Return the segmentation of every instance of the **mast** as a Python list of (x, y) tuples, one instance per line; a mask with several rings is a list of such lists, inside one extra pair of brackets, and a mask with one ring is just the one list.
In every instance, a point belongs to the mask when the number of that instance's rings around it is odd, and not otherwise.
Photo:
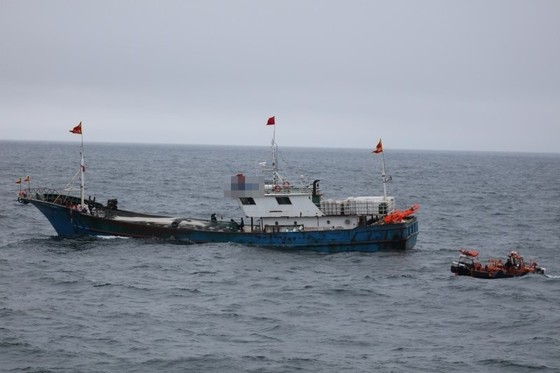
[(278, 183), (278, 175), (277, 154), (277, 146), (275, 140), (275, 126), (274, 124), (273, 132), (273, 136), (271, 145), (272, 157), (272, 161), (273, 181), (273, 185), (277, 185)]
[(387, 189), (386, 185), (388, 181), (387, 177), (386, 176), (385, 165), (385, 161), (384, 152), (382, 152), (382, 170), (383, 188), (383, 196), (385, 201), (387, 198)]
[(82, 209), (84, 205), (85, 185), (85, 179), (84, 150), (84, 146), (82, 126), (82, 122), (81, 122), (69, 131), (74, 134), (79, 134), (81, 137), (81, 141), (80, 156), (81, 156), (80, 163), (80, 198)]
[(84, 148), (83, 133), (84, 132), (80, 131), (81, 139), (81, 148), (80, 155), (81, 153), (80, 170), (80, 174), (81, 178), (80, 183), (80, 193), (81, 207), (83, 210), (84, 206), (85, 184), (85, 175), (84, 154)]
[(387, 177), (385, 167), (385, 160), (383, 148), (382, 144), (382, 140), (380, 139), (376, 147), (372, 152), (373, 153), (377, 154), (381, 153), (382, 155), (382, 172), (383, 192), (383, 196), (385, 201), (387, 198), (387, 191), (386, 184), (390, 179), (391, 181), (391, 176)]
[(267, 126), (272, 124), (273, 128), (273, 135), (271, 144), (272, 166), (273, 185), (277, 185), (281, 179), (278, 173), (277, 156), (277, 146), (275, 140), (275, 116), (273, 116), (269, 118), (267, 122)]

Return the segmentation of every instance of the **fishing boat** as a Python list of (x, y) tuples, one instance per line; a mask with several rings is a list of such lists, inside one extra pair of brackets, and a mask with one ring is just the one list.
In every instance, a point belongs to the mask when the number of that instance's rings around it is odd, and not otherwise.
[(517, 251), (511, 251), (505, 263), (500, 259), (492, 258), (488, 259), (487, 263), (483, 264), (478, 259), (479, 252), (475, 250), (470, 250), (460, 249), (460, 255), (457, 261), (452, 262), (451, 268), (451, 272), (460, 276), (469, 276), (477, 278), (490, 279), (518, 277), (532, 273), (539, 274), (544, 274), (545, 268), (540, 267), (536, 262), (532, 261), (526, 265), (524, 259)]
[[(349, 197), (341, 200), (329, 199), (323, 196), (318, 179), (308, 182), (301, 180), (296, 184), (285, 178), (278, 171), (277, 148), (274, 129), (272, 140), (272, 159), (270, 168), (263, 161), (260, 175), (235, 174), (224, 179), (224, 197), (236, 199), (242, 212), (241, 221), (217, 219), (215, 214), (209, 214), (210, 219), (146, 214), (121, 209), (116, 198), (109, 199), (103, 204), (89, 197), (85, 200), (84, 162), (82, 122), (69, 132), (82, 135), (81, 160), (79, 170), (75, 177), (80, 176), (79, 196), (66, 190), (60, 191), (42, 188), (29, 190), (22, 199), (40, 210), (60, 237), (89, 236), (112, 236), (161, 239), (193, 244), (210, 243), (229, 243), (289, 250), (306, 250), (332, 253), (337, 252), (360, 251), (371, 252), (384, 249), (405, 250), (414, 248), (419, 233), (416, 212), (420, 206), (415, 205), (403, 210), (397, 210), (394, 197), (387, 196), (386, 185), (390, 178), (385, 175), (385, 164), (381, 139), (373, 153), (383, 155), (382, 170), (383, 196)], [(275, 126), (274, 117), (270, 117), (267, 124)]]

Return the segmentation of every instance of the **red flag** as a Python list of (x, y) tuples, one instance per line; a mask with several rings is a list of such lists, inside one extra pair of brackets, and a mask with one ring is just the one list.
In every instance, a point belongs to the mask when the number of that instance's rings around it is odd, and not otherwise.
[(376, 147), (372, 152), (373, 153), (378, 154), (383, 152), (382, 142), (381, 139), (380, 139)]
[(267, 125), (275, 125), (275, 116), (271, 116), (273, 117), (268, 118)]
[(82, 134), (82, 122), (79, 123), (79, 124), (69, 131), (70, 132), (76, 134)]

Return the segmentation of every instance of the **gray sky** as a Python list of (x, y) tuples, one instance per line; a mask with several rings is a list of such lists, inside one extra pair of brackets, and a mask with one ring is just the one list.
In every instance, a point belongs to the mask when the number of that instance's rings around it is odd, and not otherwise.
[(276, 115), (276, 138), (280, 146), (373, 148), (381, 137), (386, 149), (428, 149), (560, 152), (560, 1), (529, 0), (407, 1), (206, 0), (192, 1), (102, 0), (80, 1), (0, 0), (0, 139), (77, 141), (67, 130), (83, 120), (85, 141), (112, 141), (199, 144), (269, 145), (273, 129), (265, 125), (267, 117)]

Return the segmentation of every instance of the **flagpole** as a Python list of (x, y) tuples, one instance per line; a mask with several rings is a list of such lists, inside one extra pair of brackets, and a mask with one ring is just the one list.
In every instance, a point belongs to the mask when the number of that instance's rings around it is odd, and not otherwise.
[(274, 184), (276, 185), (278, 181), (277, 178), (277, 161), (276, 157), (277, 157), (276, 151), (275, 134), (275, 130), (276, 126), (274, 124), (273, 133), (272, 148), (273, 156), (273, 160), (272, 158), (273, 164), (273, 173), (274, 171), (273, 178)]
[(382, 169), (383, 187), (383, 192), (384, 200), (388, 199), (387, 198), (387, 190), (386, 185), (387, 181), (385, 167), (385, 161), (384, 152), (382, 152)]
[(275, 140), (275, 127), (276, 129), (275, 121), (275, 117), (273, 116), (268, 119), (267, 125), (271, 125), (274, 127), (273, 130), (273, 135), (271, 147), (272, 163), (273, 181), (273, 185), (277, 185), (279, 179), (278, 175), (277, 162), (277, 150)]
[(81, 183), (80, 187), (81, 193), (80, 192), (81, 203), (81, 207), (83, 210), (84, 206), (85, 182), (85, 178), (84, 167), (85, 169), (84, 162), (84, 147), (83, 134), (83, 130), (80, 131), (81, 139), (81, 158), (80, 165)]
[(390, 178), (388, 179), (386, 176), (385, 164), (385, 160), (383, 148), (382, 143), (382, 139), (379, 139), (379, 141), (376, 147), (373, 151), (372, 153), (373, 153), (377, 154), (382, 153), (382, 173), (383, 191), (383, 195), (385, 201), (387, 199), (387, 195), (386, 184)]
[(69, 132), (75, 134), (80, 134), (81, 138), (81, 143), (80, 154), (81, 158), (80, 161), (80, 201), (82, 210), (84, 206), (85, 184), (85, 178), (84, 171), (85, 173), (84, 158), (84, 144), (82, 126), (81, 120), (78, 125), (72, 128)]

